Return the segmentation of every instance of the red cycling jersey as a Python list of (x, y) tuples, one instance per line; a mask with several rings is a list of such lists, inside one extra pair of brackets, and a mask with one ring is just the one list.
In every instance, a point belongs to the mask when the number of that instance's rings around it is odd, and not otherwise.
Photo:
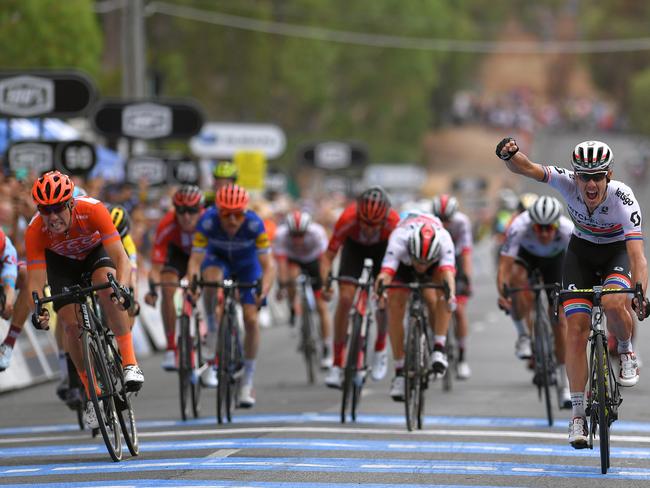
[(152, 256), (152, 263), (165, 264), (169, 245), (173, 245), (177, 247), (189, 256), (191, 252), (194, 231), (184, 232), (181, 228), (176, 219), (175, 209), (172, 209), (166, 213), (160, 221), (156, 230), (154, 241)]
[(67, 232), (60, 234), (51, 233), (47, 228), (40, 214), (36, 214), (32, 219), (25, 233), (27, 264), (28, 269), (46, 268), (45, 250), (48, 249), (55, 253), (68, 258), (79, 260), (85, 259), (91, 251), (101, 244), (105, 245), (120, 240), (120, 237), (105, 206), (98, 200), (87, 197), (79, 197), (74, 200), (70, 226)]
[(363, 245), (371, 245), (386, 241), (399, 222), (399, 214), (391, 208), (387, 217), (380, 227), (374, 228), (370, 235), (362, 232), (358, 217), (357, 206), (356, 202), (349, 205), (343, 212), (335, 224), (333, 233), (329, 241), (328, 250), (335, 254), (347, 238)]

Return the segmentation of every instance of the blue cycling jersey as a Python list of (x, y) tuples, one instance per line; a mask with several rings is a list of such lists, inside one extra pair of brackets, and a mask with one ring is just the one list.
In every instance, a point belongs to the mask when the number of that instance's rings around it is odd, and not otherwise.
[(213, 206), (204, 212), (197, 224), (193, 241), (193, 251), (206, 252), (212, 255), (216, 255), (223, 259), (233, 262), (245, 261), (260, 254), (269, 252), (269, 239), (263, 222), (257, 214), (250, 210), (246, 210), (244, 220), (238, 231), (232, 236), (228, 235), (221, 225), (217, 208)]

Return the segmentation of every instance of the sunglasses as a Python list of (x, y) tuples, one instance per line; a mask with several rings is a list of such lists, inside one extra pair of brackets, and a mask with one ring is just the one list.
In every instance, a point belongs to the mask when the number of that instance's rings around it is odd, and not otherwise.
[(175, 209), (176, 213), (181, 214), (187, 213), (188, 214), (196, 214), (200, 211), (199, 207), (179, 206), (175, 206)]
[(557, 224), (543, 224), (545, 225), (539, 224), (534, 224), (533, 227), (536, 232), (540, 233), (545, 232), (549, 232), (557, 229), (558, 228)]
[(237, 220), (239, 220), (243, 219), (245, 215), (244, 212), (245, 211), (237, 210), (238, 211), (219, 210), (219, 214), (221, 218), (227, 219), (231, 217), (233, 217)]
[(305, 236), (305, 232), (291, 232), (289, 233), (290, 237), (295, 238), (301, 238)]
[(68, 202), (61, 203), (50, 205), (38, 205), (37, 207), (40, 214), (45, 215), (57, 214), (63, 211), (68, 208)]
[(607, 172), (600, 172), (598, 173), (576, 173), (580, 180), (584, 182), (595, 181), (593, 182), (598, 182), (602, 181), (606, 178), (607, 174)]

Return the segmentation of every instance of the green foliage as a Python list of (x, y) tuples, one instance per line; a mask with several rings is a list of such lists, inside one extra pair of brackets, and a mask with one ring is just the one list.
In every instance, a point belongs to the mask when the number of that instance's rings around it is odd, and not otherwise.
[(102, 44), (101, 33), (92, 8), (93, 0), (3, 0), (0, 5), (0, 69), (57, 68), (74, 68), (82, 70), (93, 76), (99, 75)]
[[(333, 138), (362, 141), (368, 145), (374, 161), (391, 161), (418, 160), (421, 137), (428, 127), (437, 120), (438, 113), (432, 114), (432, 105), (438, 111), (444, 110), (459, 82), (473, 67), (472, 56), (413, 49), (397, 49), (378, 46), (363, 46), (254, 32), (156, 15), (148, 19), (149, 47), (154, 68), (165, 74), (164, 94), (170, 96), (182, 95), (183, 77), (195, 98), (203, 104), (210, 119), (221, 120), (278, 123), (289, 136), (289, 149), (284, 162), (291, 162), (294, 148), (305, 142)], [(324, 29), (418, 38), (468, 39), (480, 35), (475, 23), (454, 0), (425, 0), (410, 2), (399, 0), (377, 0), (358, 2), (343, 0), (259, 0), (216, 1), (176, 0), (176, 4), (258, 19)], [(164, 63), (171, 56), (177, 60), (171, 71)]]
[(647, 117), (650, 112), (650, 67), (646, 69), (637, 73), (630, 82), (630, 118), (632, 123), (635, 128), (646, 135), (650, 135), (650, 119)]

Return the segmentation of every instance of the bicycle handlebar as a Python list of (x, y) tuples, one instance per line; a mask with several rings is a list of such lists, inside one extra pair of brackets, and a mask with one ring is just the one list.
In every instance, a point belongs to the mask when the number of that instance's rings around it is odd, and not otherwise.
[(448, 300), (450, 297), (450, 289), (448, 283), (444, 281), (440, 284), (429, 282), (420, 282), (398, 283), (384, 284), (383, 281), (378, 284), (378, 294), (381, 296), (386, 289), (406, 289), (410, 290), (423, 289), (439, 289), (444, 291), (445, 298)]
[(641, 305), (645, 300), (642, 286), (640, 282), (637, 282), (634, 288), (611, 288), (595, 287), (591, 289), (581, 289), (577, 290), (561, 289), (559, 284), (556, 283), (553, 299), (553, 306), (556, 319), (559, 314), (559, 304), (560, 298), (568, 296), (579, 298), (592, 298), (597, 294), (601, 296), (609, 294), (633, 294), (639, 305), (637, 310), (635, 310), (639, 321), (643, 321), (646, 317), (643, 312), (643, 308)]
[(74, 298), (76, 302), (81, 303), (92, 293), (103, 289), (112, 288), (115, 295), (119, 297), (123, 295), (119, 284), (115, 279), (112, 273), (107, 273), (107, 282), (83, 288), (79, 285), (74, 285), (70, 287), (64, 287), (62, 293), (55, 295), (39, 298), (37, 291), (32, 291), (32, 296), (35, 306), (34, 314), (40, 316), (42, 312), (42, 305), (57, 300), (70, 298)]

